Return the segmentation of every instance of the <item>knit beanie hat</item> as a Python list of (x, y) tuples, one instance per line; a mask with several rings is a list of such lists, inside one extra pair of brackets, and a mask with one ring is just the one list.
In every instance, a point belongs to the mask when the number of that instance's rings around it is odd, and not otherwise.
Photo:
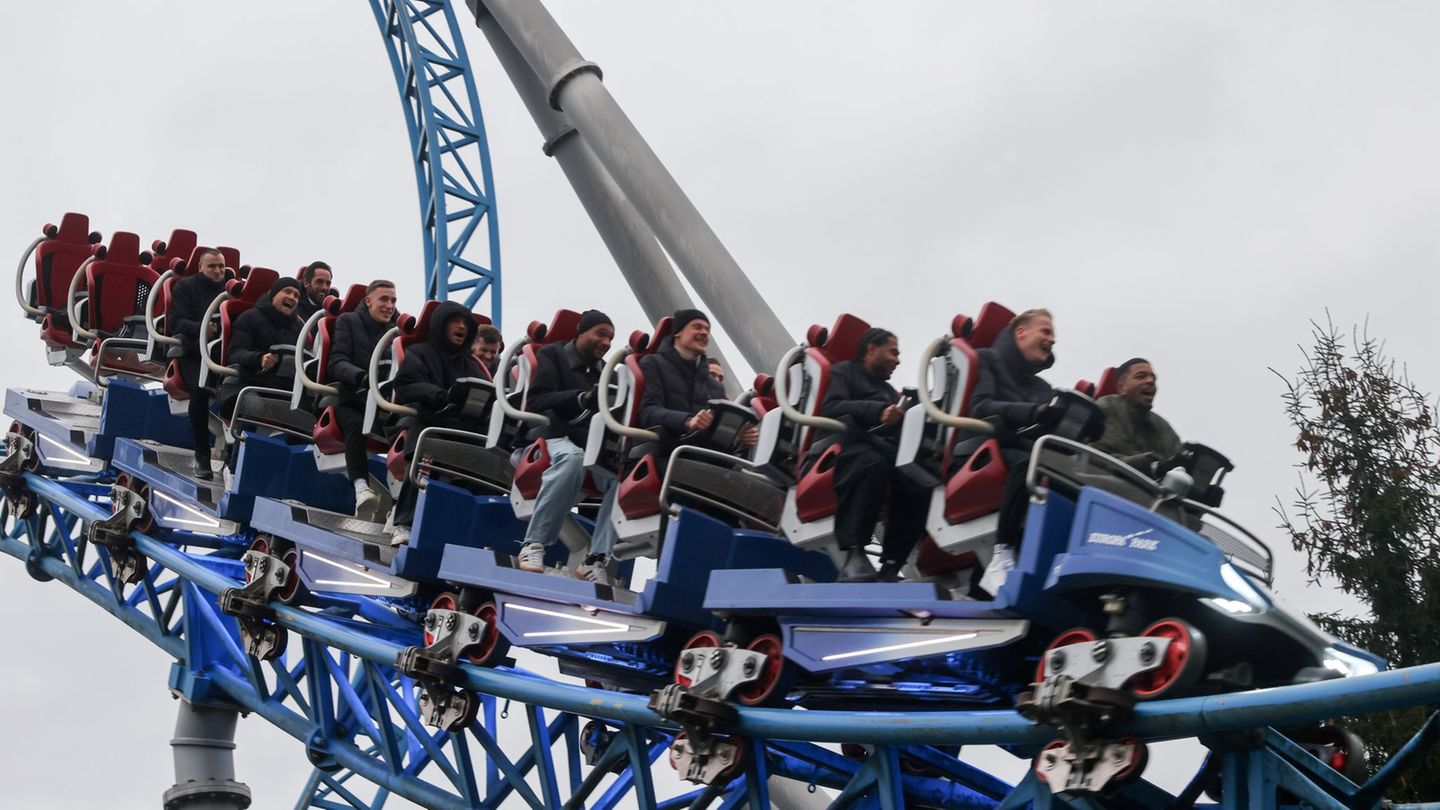
[(672, 318), (672, 332), (677, 334), (690, 322), (698, 319), (705, 321), (707, 325), (710, 323), (709, 319), (701, 310), (690, 308), (692, 309), (682, 309), (675, 312)]
[(613, 328), (614, 324), (607, 314), (595, 309), (585, 310), (581, 315), (577, 328), (577, 334), (582, 334), (602, 324), (609, 325)]

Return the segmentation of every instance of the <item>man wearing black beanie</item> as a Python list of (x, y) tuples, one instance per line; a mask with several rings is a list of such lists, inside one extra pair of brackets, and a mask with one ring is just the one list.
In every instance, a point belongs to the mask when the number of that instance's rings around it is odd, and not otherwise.
[[(710, 375), (705, 353), (710, 343), (710, 325), (708, 317), (698, 309), (681, 309), (672, 316), (672, 340), (657, 351), (642, 358), (639, 365), (645, 384), (639, 404), (639, 424), (656, 429), (660, 439), (653, 448), (646, 448), (644, 452), (653, 452), (659, 468), (663, 469), (671, 453), (687, 435), (710, 427), (714, 419), (708, 401), (725, 398), (724, 385)], [(612, 532), (598, 533), (591, 543), (590, 580), (609, 585), (607, 561), (617, 535)], [(741, 431), (738, 438), (748, 446), (753, 446), (758, 435), (752, 424)], [(608, 505), (614, 498), (606, 498)]]
[(296, 314), (301, 292), (301, 285), (298, 279), (283, 277), (277, 279), (257, 304), (243, 313), (235, 320), (227, 351), (228, 362), (239, 374), (224, 379), (219, 394), (221, 412), (227, 419), (242, 388), (253, 386), (289, 390), (293, 383), (293, 364), (283, 364), (281, 355), (271, 349), (277, 346), (294, 347), (301, 324)]
[[(595, 410), (596, 390), (604, 360), (615, 334), (613, 323), (605, 313), (592, 309), (581, 313), (574, 340), (547, 344), (536, 352), (537, 367), (526, 398), (526, 409), (547, 416), (549, 423), (535, 428), (530, 437), (532, 441), (545, 440), (551, 462), (544, 474), (517, 563), (520, 570), (543, 571), (546, 548), (556, 542), (570, 513), (581, 498), (585, 473), (583, 463), (590, 419)], [(596, 532), (591, 542), (614, 543), (601, 537), (602, 533), (615, 534), (609, 517), (614, 499), (606, 497), (596, 521)]]

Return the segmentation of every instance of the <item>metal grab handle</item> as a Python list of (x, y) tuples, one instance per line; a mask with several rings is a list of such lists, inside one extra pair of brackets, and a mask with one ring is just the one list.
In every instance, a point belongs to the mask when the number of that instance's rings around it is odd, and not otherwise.
[(367, 370), (369, 394), (379, 408), (387, 412), (404, 416), (418, 416), (418, 411), (414, 408), (390, 402), (383, 394), (378, 387), (378, 371), (380, 359), (384, 352), (399, 334), (401, 329), (397, 326), (391, 328), (384, 333), (372, 353)]
[(148, 294), (144, 310), (145, 320), (148, 335), (152, 338), (155, 343), (167, 345), (180, 345), (179, 338), (163, 334), (158, 330), (155, 321), (154, 304), (166, 281), (175, 276), (175, 270), (166, 270), (156, 281)]
[(842, 421), (831, 418), (804, 414), (794, 407), (790, 400), (788, 388), (789, 384), (789, 368), (797, 354), (801, 353), (806, 348), (805, 344), (799, 344), (786, 352), (781, 358), (774, 377), (775, 393), (780, 409), (786, 418), (803, 426), (844, 433), (848, 427)]
[(230, 293), (222, 291), (209, 303), (200, 323), (197, 338), (197, 344), (202, 362), (211, 373), (226, 376), (238, 376), (239, 372), (232, 368), (220, 364), (211, 359), (208, 343), (208, 330), (211, 320), (218, 310), (219, 305), (232, 297)]
[(925, 349), (919, 369), (918, 390), (928, 418), (939, 424), (989, 434), (995, 433), (995, 426), (983, 420), (953, 415), (945, 412), (935, 405), (930, 395), (930, 382), (929, 378), (930, 360), (936, 356), (942, 345), (947, 344), (954, 336), (947, 334), (932, 341)]
[(24, 294), (23, 286), (23, 279), (24, 271), (29, 259), (40, 243), (46, 240), (46, 236), (42, 235), (34, 240), (23, 253), (18, 266), (15, 279), (15, 291), (17, 300), (22, 309), (28, 314), (34, 316), (44, 315), (44, 311), (36, 307), (31, 306)]
[(76, 304), (76, 297), (80, 280), (84, 277), (86, 269), (97, 259), (92, 255), (83, 262), (72, 277), (69, 286), (67, 296), (67, 313), (69, 318), (72, 334), (76, 336), (83, 337), (92, 341), (98, 338), (98, 335), (86, 329), (81, 325)]
[(655, 431), (627, 426), (613, 417), (609, 400), (609, 386), (614, 368), (632, 352), (629, 347), (623, 347), (611, 355), (602, 369), (598, 383), (597, 394), (597, 407), (607, 429), (620, 436), (651, 442), (658, 442), (660, 437)]
[(546, 416), (522, 410), (513, 406), (508, 400), (505, 384), (510, 364), (516, 353), (525, 345), (531, 342), (527, 336), (520, 339), (506, 351), (497, 367), (493, 380), (496, 392), (496, 402), (506, 416), (519, 421), (539, 425), (550, 425), (550, 419)]
[(307, 337), (316, 327), (321, 319), (328, 314), (322, 309), (316, 312), (306, 320), (298, 334), (295, 346), (295, 361), (296, 378), (306, 390), (326, 396), (334, 396), (340, 392), (333, 386), (316, 382), (309, 378), (305, 370), (304, 355), (304, 349)]

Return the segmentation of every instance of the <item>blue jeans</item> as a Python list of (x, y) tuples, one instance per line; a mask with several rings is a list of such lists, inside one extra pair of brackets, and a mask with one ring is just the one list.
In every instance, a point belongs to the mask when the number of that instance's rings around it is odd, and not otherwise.
[[(558, 539), (561, 529), (574, 507), (581, 499), (585, 473), (583, 465), (585, 451), (566, 437), (546, 440), (551, 463), (541, 478), (541, 486), (525, 537), (525, 542), (551, 545)], [(614, 504), (612, 493), (613, 481), (596, 481), (604, 497), (596, 521), (596, 529), (591, 540), (591, 551), (596, 554), (613, 548), (616, 538), (610, 517)]]

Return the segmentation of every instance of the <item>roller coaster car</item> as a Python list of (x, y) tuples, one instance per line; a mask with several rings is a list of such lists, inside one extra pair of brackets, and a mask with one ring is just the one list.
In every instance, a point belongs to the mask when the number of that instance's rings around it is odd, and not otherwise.
[[(151, 269), (141, 263), (156, 261), (138, 250), (138, 237), (118, 232), (109, 247), (101, 247), (99, 234), (87, 234), (88, 220), (83, 214), (66, 214), (60, 227), (46, 226), (43, 236), (28, 248), (36, 254), (35, 279), (20, 302), (28, 317), (41, 321), (52, 363), (69, 365), (85, 379), (64, 393), (17, 389), (7, 390), (5, 412), (16, 420), (16, 436), (30, 438), (35, 463), (52, 475), (103, 472), (117, 437), (143, 437), (167, 440), (183, 436), (182, 425), (171, 419), (162, 394), (154, 388), (163, 366), (148, 359), (143, 299), (151, 288)], [(17, 268), (17, 291), (23, 290), (28, 251)], [(194, 234), (178, 229), (171, 238), (182, 246)], [(90, 362), (79, 361), (87, 343), (93, 349)]]
[[(768, 683), (735, 694), (741, 703), (773, 702), (788, 693), (812, 707), (852, 699), (858, 690), (874, 701), (913, 706), (920, 702), (1003, 705), (1037, 679), (1035, 661), (1042, 651), (1083, 644), (1149, 651), (1149, 660), (1130, 659), (1128, 674), (1111, 685), (1141, 699), (1284, 684), (1330, 672), (1337, 676), (1373, 670), (1385, 662), (1326, 635), (1299, 615), (1280, 609), (1267, 591), (1271, 554), (1258, 539), (1189, 495), (1209, 488), (1229, 463), (1203, 446), (1188, 445), (1187, 470), (1171, 471), (1162, 483), (1076, 440), (1095, 437), (1098, 408), (1084, 395), (1067, 392), (1051, 403), (1050, 434), (1034, 440), (1027, 477), (1033, 495), (1017, 567), (992, 599), (971, 600), (968, 576), (958, 576), (955, 564), (936, 565), (921, 548), (910, 580), (897, 583), (850, 584), (801, 582), (779, 570), (713, 572), (704, 605), (729, 620), (729, 646), (743, 646), (765, 636)], [(922, 358), (926, 406), (907, 411), (897, 464), (913, 477), (926, 473), (935, 488), (931, 533), (943, 543), (928, 555), (987, 557), (993, 542), (993, 518), (1006, 472), (998, 443), (983, 435), (966, 443), (956, 438), (989, 429), (989, 424), (962, 417), (977, 369), (968, 339), (987, 342), (978, 324), (1009, 321), (983, 312), (981, 319), (956, 318), (957, 334), (936, 341)], [(692, 646), (717, 646), (719, 639), (698, 636)], [(1225, 638), (1224, 647), (1206, 645), (1206, 638)], [(1067, 650), (1062, 659), (1077, 661), (1077, 650)], [(959, 453), (972, 454), (962, 463), (950, 462)], [(795, 373), (784, 362), (776, 376)]]
[[(633, 470), (621, 480), (614, 524), (622, 530), (612, 557), (625, 561), (615, 572), (619, 585), (605, 585), (577, 579), (560, 568), (544, 573), (519, 570), (509, 551), (450, 546), (445, 553), (439, 577), (457, 590), (456, 600), (481, 607), (499, 629), (504, 649), (511, 645), (534, 649), (559, 659), (562, 671), (619, 689), (650, 690), (671, 677), (671, 662), (685, 641), (699, 630), (719, 630), (719, 622), (702, 607), (706, 580), (713, 569), (781, 566), (795, 575), (821, 580), (834, 578), (834, 567), (824, 556), (797, 549), (773, 535), (773, 525), (759, 531), (734, 526), (754, 523), (726, 501), (736, 495), (735, 475), (757, 479), (778, 514), (780, 490), (751, 468), (753, 462), (723, 454), (734, 447), (739, 429), (756, 418), (748, 408), (724, 401), (711, 404), (721, 414), (712, 430), (689, 439), (710, 441), (712, 447), (682, 446), (674, 451), (664, 480), (650, 468), (638, 476)], [(645, 379), (635, 356), (652, 352), (669, 332), (670, 319), (663, 319), (650, 336), (639, 332), (609, 358), (600, 380), (599, 413), (592, 419), (586, 462), (596, 476), (617, 476), (629, 452), (658, 438), (635, 424)], [(639, 556), (657, 557), (657, 574), (640, 590), (629, 589), (629, 561)], [(717, 476), (680, 478), (679, 471), (688, 463), (711, 467)], [(623, 360), (618, 382), (619, 401), (610, 405), (610, 377)], [(655, 525), (627, 533), (628, 524), (653, 516)], [(651, 487), (627, 496), (626, 485)], [(711, 514), (678, 505), (697, 502)], [(639, 465), (654, 465), (653, 457), (642, 456)], [(663, 512), (664, 541), (658, 540)]]
[[(707, 429), (682, 437), (678, 446), (663, 460), (655, 454), (660, 435), (642, 424), (640, 409), (645, 383), (640, 360), (662, 348), (671, 338), (671, 319), (662, 318), (651, 335), (636, 331), (625, 346), (611, 357), (602, 376), (603, 408), (592, 421), (585, 464), (593, 475), (619, 478), (616, 505), (611, 517), (618, 536), (614, 557), (654, 556), (663, 531), (663, 521), (677, 503), (723, 519), (740, 528), (779, 530), (785, 490), (767, 473), (761, 457), (767, 453), (763, 432), (751, 451), (739, 441), (740, 432), (761, 419), (750, 402), (758, 397), (755, 391), (747, 392), (744, 403), (718, 399), (708, 401), (708, 408), (716, 418)], [(612, 372), (618, 404), (610, 406)]]
[[(390, 447), (386, 465), (396, 493), (405, 482), (419, 489), (410, 540), (395, 547), (382, 524), (352, 516), (353, 509), (342, 511), (280, 500), (280, 495), (257, 500), (251, 524), (257, 530), (295, 544), (295, 563), (306, 591), (406, 598), (420, 594), (422, 610), (432, 600), (442, 553), (447, 545), (500, 548), (515, 553), (525, 526), (515, 518), (505, 495), (510, 486), (508, 451), (492, 445), (485, 431), (405, 424), (419, 412), (392, 400), (394, 383), (407, 346), (425, 340), (437, 302), (428, 302), (418, 316), (402, 315), (377, 344), (371, 357), (370, 424), (402, 426)], [(460, 395), (438, 412), (454, 424), (495, 425), (489, 414), (497, 392), (491, 379), (458, 380), (454, 393)], [(406, 431), (420, 429), (412, 452), (405, 455)], [(320, 343), (307, 362), (317, 366), (327, 347)], [(326, 439), (336, 452), (343, 452), (343, 439), (337, 434)], [(490, 323), (484, 316), (475, 315), (478, 324)]]
[[(146, 518), (157, 528), (223, 537), (238, 534), (249, 521), (256, 496), (287, 497), (320, 507), (345, 508), (352, 505), (353, 492), (317, 470), (309, 446), (314, 418), (307, 412), (290, 409), (290, 391), (247, 385), (236, 394), (232, 414), (224, 424), (222, 437), (234, 457), (234, 474), (226, 480), (198, 480), (191, 471), (193, 452), (187, 437), (172, 444), (156, 440), (123, 438), (116, 441), (113, 464), (131, 486), (146, 499)], [(253, 306), (278, 276), (273, 270), (256, 266), (242, 279), (233, 280), (210, 304), (203, 320), (220, 324), (216, 336), (206, 342), (201, 375), (201, 384), (210, 385), (239, 373), (225, 364), (236, 317)], [(269, 348), (293, 368), (295, 346), (273, 346)]]

